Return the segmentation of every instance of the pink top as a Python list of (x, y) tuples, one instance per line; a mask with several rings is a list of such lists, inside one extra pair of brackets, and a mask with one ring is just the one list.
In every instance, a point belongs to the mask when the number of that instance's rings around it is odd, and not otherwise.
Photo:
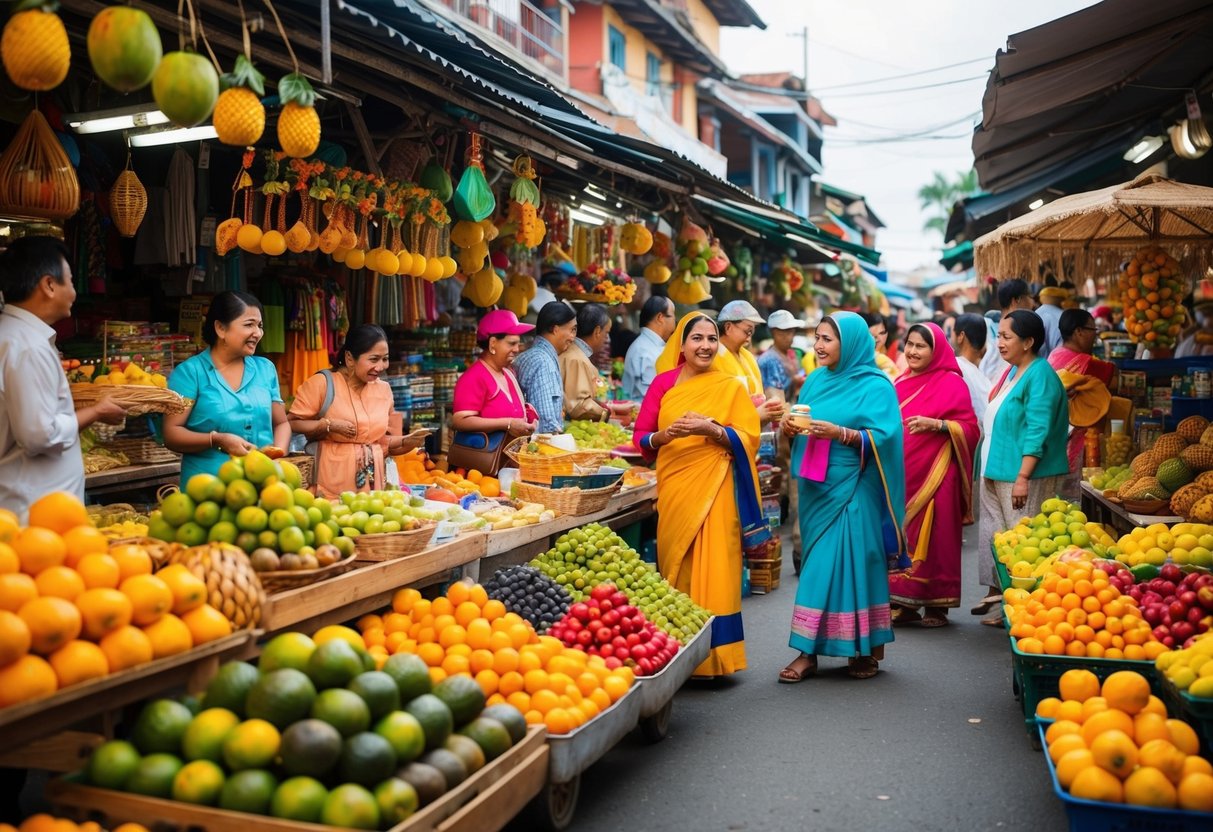
[(453, 392), (453, 413), (471, 412), (483, 418), (512, 418), (525, 419), (526, 415), (519, 385), (510, 368), (505, 369), (509, 394), (502, 390), (496, 378), (483, 362), (478, 360), (459, 377)]
[(657, 451), (648, 446), (647, 437), (658, 430), (658, 421), (662, 400), (665, 394), (676, 385), (682, 367), (677, 368), (658, 374), (650, 385), (644, 398), (633, 429), (633, 440), (635, 445), (647, 461), (651, 462), (656, 459)]

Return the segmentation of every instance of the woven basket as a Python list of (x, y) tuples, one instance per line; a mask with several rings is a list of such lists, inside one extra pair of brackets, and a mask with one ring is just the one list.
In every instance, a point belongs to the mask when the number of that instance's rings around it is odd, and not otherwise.
[(181, 459), (179, 455), (150, 439), (115, 439), (104, 443), (107, 448), (114, 451), (123, 453), (130, 461), (132, 465), (150, 465), (177, 462)]
[(191, 405), (188, 401), (172, 390), (146, 385), (99, 385), (91, 383), (76, 383), (70, 385), (74, 405), (77, 410), (90, 406), (105, 398), (110, 398), (115, 402), (127, 408), (128, 415), (140, 415), (153, 412), (160, 413), (182, 413)]
[(538, 503), (563, 515), (582, 515), (596, 513), (606, 508), (611, 498), (620, 488), (622, 480), (604, 488), (584, 490), (576, 487), (570, 487), (555, 489), (526, 482), (516, 481), (514, 485), (516, 498), (524, 502)]
[(595, 293), (577, 292), (560, 289), (556, 289), (554, 293), (560, 298), (564, 300), (603, 303), (608, 303), (609, 300), (605, 294)]
[(611, 455), (609, 451), (583, 450), (552, 455), (530, 453), (524, 450), (529, 441), (529, 437), (518, 437), (507, 445), (504, 453), (518, 464), (521, 479), (530, 482), (550, 485), (553, 476), (574, 475), (578, 473), (578, 468), (589, 468), (596, 472), (599, 466), (610, 459)]
[(22, 123), (13, 139), (0, 158), (0, 211), (55, 220), (65, 220), (75, 214), (79, 208), (80, 192), (77, 176), (66, 153), (43, 115), (36, 108)]
[(145, 188), (131, 167), (131, 163), (128, 156), (127, 168), (118, 175), (110, 192), (110, 206), (115, 227), (122, 237), (133, 237), (141, 224), (148, 206), (148, 196)]
[(305, 454), (285, 456), (282, 461), (289, 462), (293, 464), (299, 471), (301, 479), (301, 486), (306, 489), (311, 487), (315, 482), (315, 460), (313, 456)]
[(267, 595), (271, 595), (322, 581), (352, 570), (356, 564), (357, 556), (345, 558), (328, 566), (310, 570), (277, 571), (259, 572), (258, 577)]
[(414, 530), (377, 534), (361, 535), (355, 538), (357, 560), (377, 562), (413, 555), (427, 548), (434, 533), (434, 526), (430, 524)]

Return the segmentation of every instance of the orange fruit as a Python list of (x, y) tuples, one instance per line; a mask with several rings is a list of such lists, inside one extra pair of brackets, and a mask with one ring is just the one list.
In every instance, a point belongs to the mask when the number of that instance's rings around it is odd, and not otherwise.
[(66, 558), (66, 547), (61, 537), (55, 532), (46, 528), (32, 526), (19, 531), (12, 542), (12, 546), (20, 561), (22, 571), (34, 577), (48, 567), (62, 565)]
[(1174, 719), (1167, 719), (1166, 723), (1171, 735), (1171, 741), (1183, 754), (1194, 755), (1199, 754), (1199, 738), (1192, 726), (1182, 720)]
[(475, 617), (465, 625), (467, 630), (467, 643), (474, 649), (489, 649), (491, 645), (492, 635), (491, 623), (483, 618)]
[(92, 525), (86, 510), (78, 496), (61, 491), (49, 493), (33, 503), (29, 510), (29, 525), (51, 530), (61, 535), (76, 527)]
[(117, 561), (105, 553), (91, 553), (84, 556), (76, 563), (74, 568), (79, 574), (86, 589), (101, 588), (117, 589), (121, 581), (121, 572)]
[(27, 602), (37, 597), (38, 593), (34, 579), (28, 575), (21, 573), (13, 574), (0, 574), (0, 610), (5, 610), (16, 613)]
[(506, 702), (524, 713), (530, 710), (530, 696), (521, 690), (507, 695), (506, 694)]
[(1140, 746), (1139, 753), (1139, 761), (1140, 765), (1154, 768), (1162, 772), (1173, 783), (1177, 783), (1183, 778), (1186, 755), (1167, 739), (1151, 739)]
[(144, 632), (136, 627), (127, 625), (110, 632), (100, 640), (99, 645), (108, 660), (111, 672), (116, 672), (151, 661), (154, 657), (154, 651), (150, 640)]
[(1047, 697), (1040, 700), (1035, 711), (1036, 716), (1045, 719), (1055, 719), (1058, 708), (1061, 704), (1061, 700), (1056, 697)]
[(49, 656), (49, 662), (55, 672), (60, 688), (107, 675), (109, 671), (108, 659), (99, 646), (89, 641), (73, 640), (64, 645)]
[(1134, 733), (1134, 724), (1132, 718), (1123, 712), (1109, 708), (1109, 709), (1092, 714), (1082, 725), (1082, 735), (1088, 746), (1092, 746), (1095, 738), (1106, 731), (1113, 730), (1121, 731), (1132, 740)]
[(603, 680), (602, 687), (610, 698), (611, 702), (615, 702), (627, 693), (630, 688), (630, 683), (626, 681), (620, 676), (612, 675)]
[(453, 653), (448, 653), (440, 666), (448, 676), (462, 674), (468, 674), (470, 669), (470, 663), (467, 657)]
[(155, 622), (142, 628), (152, 644), (154, 658), (160, 658), (181, 653), (191, 649), (193, 645), (193, 639), (189, 627), (178, 617), (170, 613), (164, 615)]
[(188, 568), (181, 564), (174, 564), (157, 571), (154, 576), (167, 585), (173, 597), (171, 611), (176, 615), (181, 615), (205, 603), (208, 596), (208, 591), (205, 583), (194, 575)]
[(197, 646), (232, 634), (233, 628), (231, 621), (219, 611), (207, 603), (184, 614), (180, 617), (190, 631), (194, 645)]
[(472, 651), (469, 657), (469, 662), (471, 673), (476, 674), (484, 670), (489, 670), (493, 669), (495, 658), (493, 653), (486, 649), (478, 649)]
[(133, 610), (132, 623), (141, 627), (155, 623), (162, 616), (171, 610), (174, 600), (172, 592), (164, 581), (153, 575), (137, 575), (124, 579), (118, 589), (131, 600)]
[(493, 695), (499, 690), (500, 680), (497, 674), (491, 669), (485, 669), (475, 674), (474, 679), (480, 686), (486, 697)]
[(1158, 769), (1147, 766), (1142, 766), (1130, 774), (1124, 781), (1124, 801), (1131, 804), (1159, 808), (1172, 808), (1177, 805), (1178, 797), (1176, 788), (1168, 778)]
[(430, 642), (419, 644), (416, 651), (418, 656), (430, 667), (436, 667), (441, 665), (446, 653), (441, 646), (435, 643)]
[(577, 722), (567, 709), (558, 707), (548, 711), (544, 717), (543, 721), (548, 730), (554, 734), (564, 734), (570, 732), (577, 726)]
[(115, 827), (111, 832), (148, 832), (148, 828), (138, 823), (128, 822)]
[(1120, 779), (1097, 765), (1085, 768), (1078, 772), (1071, 783), (1070, 794), (1076, 798), (1106, 802), (1118, 803), (1123, 801), (1123, 788)]
[(548, 675), (545, 670), (535, 669), (523, 673), (525, 689), (527, 693), (533, 695), (539, 691), (547, 689), (548, 685)]
[(1077, 774), (1084, 769), (1095, 766), (1093, 753), (1087, 748), (1075, 748), (1062, 755), (1056, 762), (1056, 773), (1058, 780), (1062, 787), (1068, 790)]
[(1150, 691), (1149, 682), (1141, 675), (1133, 671), (1118, 671), (1107, 677), (1103, 684), (1102, 693), (1111, 708), (1123, 711), (1130, 715), (1135, 715), (1149, 704)]
[(47, 696), (55, 692), (58, 686), (58, 681), (54, 670), (46, 660), (34, 655), (25, 655), (0, 669), (0, 708), (26, 701)]
[(28, 653), (31, 646), (31, 635), (28, 626), (22, 618), (15, 613), (4, 610), (0, 612), (0, 666), (6, 665), (20, 658)]
[(421, 600), (421, 593), (416, 589), (411, 587), (407, 587), (397, 591), (393, 596), (392, 604), (393, 609), (396, 613), (407, 614), (412, 611), (417, 601)]
[(462, 644), (466, 643), (466, 631), (463, 626), (456, 624), (451, 624), (439, 630), (438, 637), (438, 641), (444, 648), (448, 648), (456, 644)]
[(1193, 773), (1203, 773), (1213, 776), (1213, 764), (1204, 758), (1194, 755), (1189, 755), (1185, 758), (1182, 774), (1185, 777)]
[(1093, 696), (1082, 703), (1082, 722), (1086, 722), (1094, 714), (1108, 709), (1107, 703), (1102, 696)]
[(59, 820), (48, 814), (44, 813), (38, 813), (24, 820), (19, 827), (20, 832), (57, 832), (57, 827)]
[(16, 534), (20, 527), (18, 519), (15, 513), (7, 509), (0, 509), (0, 541), (8, 542)]
[(1142, 747), (1151, 740), (1164, 740), (1170, 743), (1170, 733), (1166, 723), (1166, 718), (1155, 713), (1143, 711), (1134, 716), (1134, 738), (1136, 743)]
[(75, 570), (65, 566), (52, 566), (40, 572), (35, 579), (35, 585), (40, 596), (61, 598), (65, 600), (72, 601), (86, 589), (83, 579)]
[(507, 611), (507, 609), (502, 601), (495, 599), (490, 599), (483, 604), (482, 613), (482, 617), (491, 622), (503, 617)]
[(20, 572), (20, 559), (13, 548), (6, 543), (0, 542), (0, 574), (10, 574)]
[(469, 600), (470, 594), (470, 585), (462, 581), (458, 581), (450, 585), (446, 594), (446, 597), (453, 606), (457, 607), (461, 604)]
[(90, 554), (102, 554), (107, 553), (109, 546), (109, 541), (101, 531), (90, 524), (76, 527), (66, 532), (62, 535), (66, 550), (66, 556), (65, 565), (75, 568), (83, 557)]
[(1068, 720), (1075, 723), (1081, 724), (1085, 718), (1082, 712), (1082, 708), (1083, 704), (1076, 701), (1063, 701), (1058, 707), (1055, 719), (1060, 720)]
[(448, 675), (444, 669), (440, 667), (433, 667), (427, 668), (433, 685), (437, 685), (448, 677)]
[(1165, 718), (1168, 716), (1167, 710), (1165, 704), (1156, 695), (1150, 695), (1147, 706), (1141, 711), (1144, 713), (1155, 713)]
[(1059, 736), (1052, 742), (1048, 744), (1047, 751), (1050, 758), (1055, 764), (1064, 755), (1072, 750), (1088, 748), (1087, 747), (1080, 734), (1072, 733), (1067, 733)]
[(1089, 698), (1100, 695), (1101, 686), (1098, 677), (1090, 671), (1085, 669), (1071, 669), (1064, 672), (1059, 680), (1060, 699), (1065, 700), (1076, 700), (1084, 703)]
[(135, 575), (150, 575), (153, 570), (153, 561), (148, 552), (140, 546), (133, 544), (120, 544), (110, 548), (109, 555), (118, 562), (122, 581)]
[(1207, 773), (1195, 772), (1184, 777), (1179, 784), (1177, 792), (1177, 801), (1180, 808), (1186, 810), (1213, 813), (1213, 776)]
[(525, 690), (525, 681), (522, 675), (515, 671), (510, 671), (499, 675), (499, 683), (498, 688), (501, 693), (507, 696), (513, 693)]
[(82, 619), (79, 610), (70, 602), (61, 598), (39, 597), (31, 600), (21, 607), (18, 614), (28, 627), (31, 635), (31, 648), (33, 652), (45, 655), (50, 653), (79, 636), (82, 628)]
[(1138, 760), (1138, 749), (1130, 736), (1117, 728), (1104, 731), (1094, 738), (1089, 746), (1097, 765), (1121, 778), (1125, 777), (1136, 768)]
[(128, 597), (116, 589), (104, 588), (88, 589), (78, 597), (75, 602), (82, 615), (83, 630), (85, 637), (97, 641), (110, 632), (130, 624), (133, 613), (133, 608)]

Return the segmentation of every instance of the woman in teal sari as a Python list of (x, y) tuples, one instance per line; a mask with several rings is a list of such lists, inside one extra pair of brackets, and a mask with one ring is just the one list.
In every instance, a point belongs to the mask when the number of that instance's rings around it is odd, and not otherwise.
[(790, 646), (800, 653), (780, 674), (779, 682), (797, 683), (816, 671), (818, 655), (847, 657), (852, 678), (869, 678), (876, 675), (885, 644), (894, 641), (889, 602), (888, 567), (904, 557), (904, 471), (900, 409), (892, 381), (876, 366), (873, 340), (861, 316), (840, 311), (824, 318), (818, 328), (815, 348), (818, 370), (808, 377), (797, 403), (811, 407), (811, 426), (801, 433), (785, 419), (784, 433), (796, 436), (791, 460), (799, 495), (803, 561), (792, 619)]

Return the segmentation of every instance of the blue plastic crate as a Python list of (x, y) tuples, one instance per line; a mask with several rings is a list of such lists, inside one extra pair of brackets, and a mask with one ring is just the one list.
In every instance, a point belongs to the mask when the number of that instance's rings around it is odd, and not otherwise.
[[(1192, 811), (1160, 809), (1124, 804), (1117, 804), (1074, 798), (1062, 788), (1057, 778), (1055, 766), (1047, 753), (1043, 757), (1047, 766), (1056, 796), (1062, 801), (1066, 809), (1070, 832), (1207, 832), (1213, 828), (1213, 814)], [(1038, 731), (1043, 746), (1044, 741), (1045, 725), (1039, 724)]]

